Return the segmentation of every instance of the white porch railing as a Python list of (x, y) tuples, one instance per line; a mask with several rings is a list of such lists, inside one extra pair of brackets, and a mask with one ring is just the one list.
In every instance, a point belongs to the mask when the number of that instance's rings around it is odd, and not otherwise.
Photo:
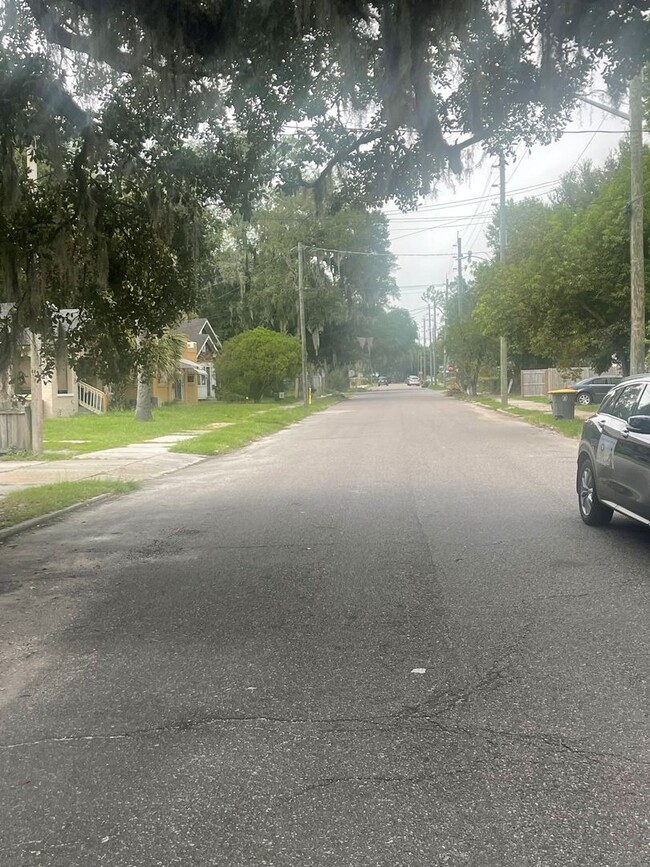
[(104, 414), (106, 406), (106, 396), (104, 392), (89, 384), (82, 381), (77, 381), (77, 393), (79, 406), (95, 414)]

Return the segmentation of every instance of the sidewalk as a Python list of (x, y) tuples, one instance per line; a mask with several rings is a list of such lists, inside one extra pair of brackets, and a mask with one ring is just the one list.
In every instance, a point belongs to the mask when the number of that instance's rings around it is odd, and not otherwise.
[(44, 484), (90, 479), (106, 479), (122, 481), (142, 481), (162, 476), (204, 460), (205, 456), (169, 452), (169, 447), (177, 442), (196, 437), (196, 432), (163, 436), (144, 443), (137, 443), (122, 447), (91, 452), (68, 459), (51, 461), (12, 461), (0, 462), (0, 497), (13, 491)]
[[(508, 398), (508, 406), (536, 411), (546, 412), (552, 414), (551, 402), (540, 402)], [(585, 419), (594, 415), (594, 410), (584, 410), (576, 406), (575, 409), (575, 417)]]

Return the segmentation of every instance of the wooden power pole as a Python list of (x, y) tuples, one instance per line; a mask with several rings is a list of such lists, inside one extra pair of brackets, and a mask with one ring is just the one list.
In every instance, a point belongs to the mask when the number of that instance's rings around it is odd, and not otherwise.
[(642, 72), (630, 81), (629, 92), (630, 116), (630, 161), (631, 183), (630, 248), (630, 374), (642, 374), (645, 370), (646, 340), (644, 255), (643, 244), (643, 215), (644, 211), (643, 190), (643, 140), (642, 127), (643, 117), (642, 94)]
[(298, 243), (297, 247), (298, 259), (298, 283), (299, 305), (299, 323), (301, 347), (301, 374), (303, 398), (303, 404), (307, 407), (309, 398), (308, 393), (307, 370), (306, 329), (304, 304), (302, 244)]
[[(502, 265), (506, 262), (506, 197), (505, 158), (502, 152), (499, 159), (499, 177), (500, 199), (499, 228), (500, 254), (500, 261)], [(499, 340), (500, 346), (500, 388), (501, 406), (505, 408), (508, 404), (507, 342), (505, 337), (501, 336)]]

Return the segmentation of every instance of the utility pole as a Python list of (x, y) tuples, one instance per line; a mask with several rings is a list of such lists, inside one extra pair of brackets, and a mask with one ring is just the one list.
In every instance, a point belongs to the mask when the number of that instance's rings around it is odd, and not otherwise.
[(462, 265), (462, 240), (459, 233), (457, 233), (457, 257), (458, 279), (458, 310), (459, 318), (462, 318), (462, 296), (463, 288)]
[(304, 305), (303, 278), (302, 244), (298, 243), (297, 247), (298, 253), (298, 283), (299, 305), (299, 322), (301, 346), (301, 373), (303, 397), (303, 404), (307, 406), (308, 402), (307, 365), (306, 334), (306, 329)]
[[(437, 385), (438, 369), (436, 354), (437, 330), (437, 319), (436, 314), (437, 308), (435, 296), (434, 295), (433, 306), (433, 323), (434, 321), (432, 344), (432, 357), (431, 357), (433, 372), (433, 379), (434, 385)], [(429, 318), (429, 322), (430, 336), (431, 334), (431, 318)], [(431, 317), (431, 305), (429, 305), (429, 317)]]
[(643, 70), (629, 83), (629, 94), (630, 110), (628, 114), (616, 108), (594, 100), (582, 94), (576, 94), (579, 100), (630, 122), (630, 206), (631, 210), (630, 217), (630, 375), (645, 372), (645, 351), (646, 347), (645, 328), (644, 258), (643, 249), (643, 179), (642, 124), (643, 120), (642, 99)]
[(643, 147), (642, 124), (643, 120), (642, 87), (643, 73), (641, 72), (631, 80), (629, 87), (630, 125), (630, 161), (631, 185), (630, 242), (630, 375), (645, 373), (646, 338), (645, 307), (644, 253), (643, 246), (643, 216), (644, 212), (643, 189)]
[(430, 374), (434, 382), (437, 382), (437, 374), (435, 350), (435, 327), (432, 333), (431, 313), (432, 299), (434, 303), (434, 320), (435, 318), (435, 295), (433, 291), (433, 286), (430, 286), (422, 296), (422, 300), (426, 302), (428, 313), (429, 343), (429, 352)]
[(422, 323), (423, 329), (422, 357), (423, 359), (423, 379), (426, 380), (427, 370), (427, 365), (426, 342), (426, 317), (423, 317)]
[[(436, 382), (435, 349), (435, 337), (432, 331), (431, 312), (431, 298), (428, 294), (428, 320), (430, 348), (430, 375), (434, 383)], [(435, 317), (435, 298), (433, 299), (434, 309), (434, 319)]]
[[(502, 151), (499, 160), (500, 213), (499, 222), (500, 261), (503, 266), (506, 260), (506, 199), (505, 158)], [(500, 353), (500, 387), (501, 405), (504, 409), (508, 404), (508, 399), (507, 342), (505, 336), (499, 337)]]
[(444, 370), (443, 375), (443, 383), (445, 383), (447, 379), (447, 369), (448, 365), (447, 348), (446, 338), (448, 315), (449, 291), (449, 280), (446, 276), (445, 285), (445, 308), (444, 312), (445, 316), (445, 329), (443, 332), (443, 366)]

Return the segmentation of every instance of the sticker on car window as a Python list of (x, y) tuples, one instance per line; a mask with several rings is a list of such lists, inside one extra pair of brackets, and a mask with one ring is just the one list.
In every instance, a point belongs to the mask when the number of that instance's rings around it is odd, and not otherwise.
[(596, 456), (597, 463), (598, 463), (609, 468), (613, 468), (614, 457), (614, 453), (616, 445), (616, 439), (606, 434), (601, 434), (598, 444)]

